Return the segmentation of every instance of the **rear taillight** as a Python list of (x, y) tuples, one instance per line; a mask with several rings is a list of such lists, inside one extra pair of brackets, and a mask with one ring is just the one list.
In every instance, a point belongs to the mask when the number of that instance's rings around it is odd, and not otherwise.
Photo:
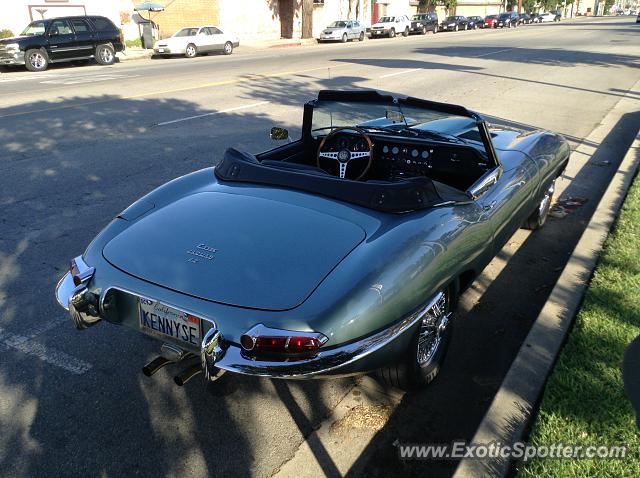
[(315, 354), (328, 339), (323, 334), (315, 332), (298, 332), (269, 328), (261, 324), (258, 324), (241, 336), (240, 342), (242, 347), (246, 352), (250, 352), (255, 355), (275, 355), (286, 356), (311, 355)]

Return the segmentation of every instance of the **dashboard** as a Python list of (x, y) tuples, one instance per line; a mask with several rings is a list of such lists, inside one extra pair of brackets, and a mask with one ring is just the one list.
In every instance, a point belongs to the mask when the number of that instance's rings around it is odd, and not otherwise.
[[(480, 176), (490, 169), (484, 155), (471, 145), (435, 142), (422, 139), (390, 137), (370, 133), (369, 136), (373, 143), (371, 168), (367, 174), (367, 179), (382, 180), (397, 180), (409, 177), (423, 176), (458, 187), (465, 186), (472, 180)], [(323, 150), (337, 152), (345, 149), (351, 152), (363, 152), (368, 151), (368, 143), (361, 135), (344, 133), (336, 135), (330, 143), (323, 146)]]

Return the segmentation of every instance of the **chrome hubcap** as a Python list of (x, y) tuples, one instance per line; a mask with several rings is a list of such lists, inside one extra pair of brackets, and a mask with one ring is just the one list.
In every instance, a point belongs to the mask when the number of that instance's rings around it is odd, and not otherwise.
[(110, 62), (112, 59), (112, 55), (110, 50), (106, 48), (103, 48), (101, 51), (101, 55), (100, 55), (103, 62)]
[(40, 53), (35, 53), (30, 56), (29, 60), (31, 65), (35, 68), (41, 68), (44, 66), (45, 62), (44, 56)]
[(225, 47), (225, 51), (226, 53), (230, 53), (231, 51), (231, 46), (230, 44), (226, 44)]
[(193, 56), (195, 53), (195, 49), (192, 47), (188, 47), (187, 49), (187, 53), (189, 56)]
[(419, 333), (417, 349), (417, 361), (419, 365), (423, 365), (427, 363), (432, 359), (441, 343), (445, 332), (449, 323), (449, 314), (447, 314), (447, 296), (441, 292), (439, 297), (434, 304), (426, 313), (422, 320)]

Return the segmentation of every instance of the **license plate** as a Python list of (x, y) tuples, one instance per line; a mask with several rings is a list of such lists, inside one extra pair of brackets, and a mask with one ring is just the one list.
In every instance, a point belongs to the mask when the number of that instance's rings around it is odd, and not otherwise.
[(377, 31), (372, 32), (376, 35), (379, 35), (383, 32)]
[(163, 48), (159, 48), (158, 51), (160, 53), (162, 53), (166, 50)]
[(152, 336), (163, 339), (170, 339), (178, 343), (187, 348), (194, 350), (199, 350), (201, 339), (201, 319), (195, 316), (168, 306), (160, 302), (145, 298), (138, 298), (140, 323), (139, 323), (141, 331)]

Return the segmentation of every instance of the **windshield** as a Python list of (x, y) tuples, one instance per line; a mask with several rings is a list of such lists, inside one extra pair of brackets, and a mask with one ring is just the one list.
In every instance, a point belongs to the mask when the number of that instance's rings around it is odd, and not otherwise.
[(498, 17), (501, 19), (509, 18), (510, 16), (510, 14), (502, 14)]
[(450, 16), (445, 19), (445, 21), (447, 21), (452, 22), (456, 20), (456, 17), (454, 16)]
[(395, 17), (391, 17), (385, 16), (383, 17), (381, 17), (378, 21), (378, 23), (384, 23), (393, 22), (395, 19)]
[(184, 28), (179, 31), (172, 36), (177, 37), (183, 37), (196, 36), (198, 32), (199, 28)]
[(426, 16), (424, 15), (414, 15), (412, 18), (412, 20), (421, 20), (426, 19)]
[(476, 121), (471, 118), (419, 107), (395, 104), (371, 102), (353, 102), (318, 100), (314, 106), (312, 122), (312, 134), (317, 137), (324, 136), (330, 132), (332, 128), (356, 126), (370, 133), (422, 138), (438, 141), (469, 144), (484, 153), (485, 151)]
[(346, 23), (342, 21), (335, 21), (328, 26), (328, 28), (342, 28), (346, 27)]
[(47, 21), (35, 21), (31, 23), (22, 31), (21, 36), (40, 36), (44, 34), (47, 26)]

